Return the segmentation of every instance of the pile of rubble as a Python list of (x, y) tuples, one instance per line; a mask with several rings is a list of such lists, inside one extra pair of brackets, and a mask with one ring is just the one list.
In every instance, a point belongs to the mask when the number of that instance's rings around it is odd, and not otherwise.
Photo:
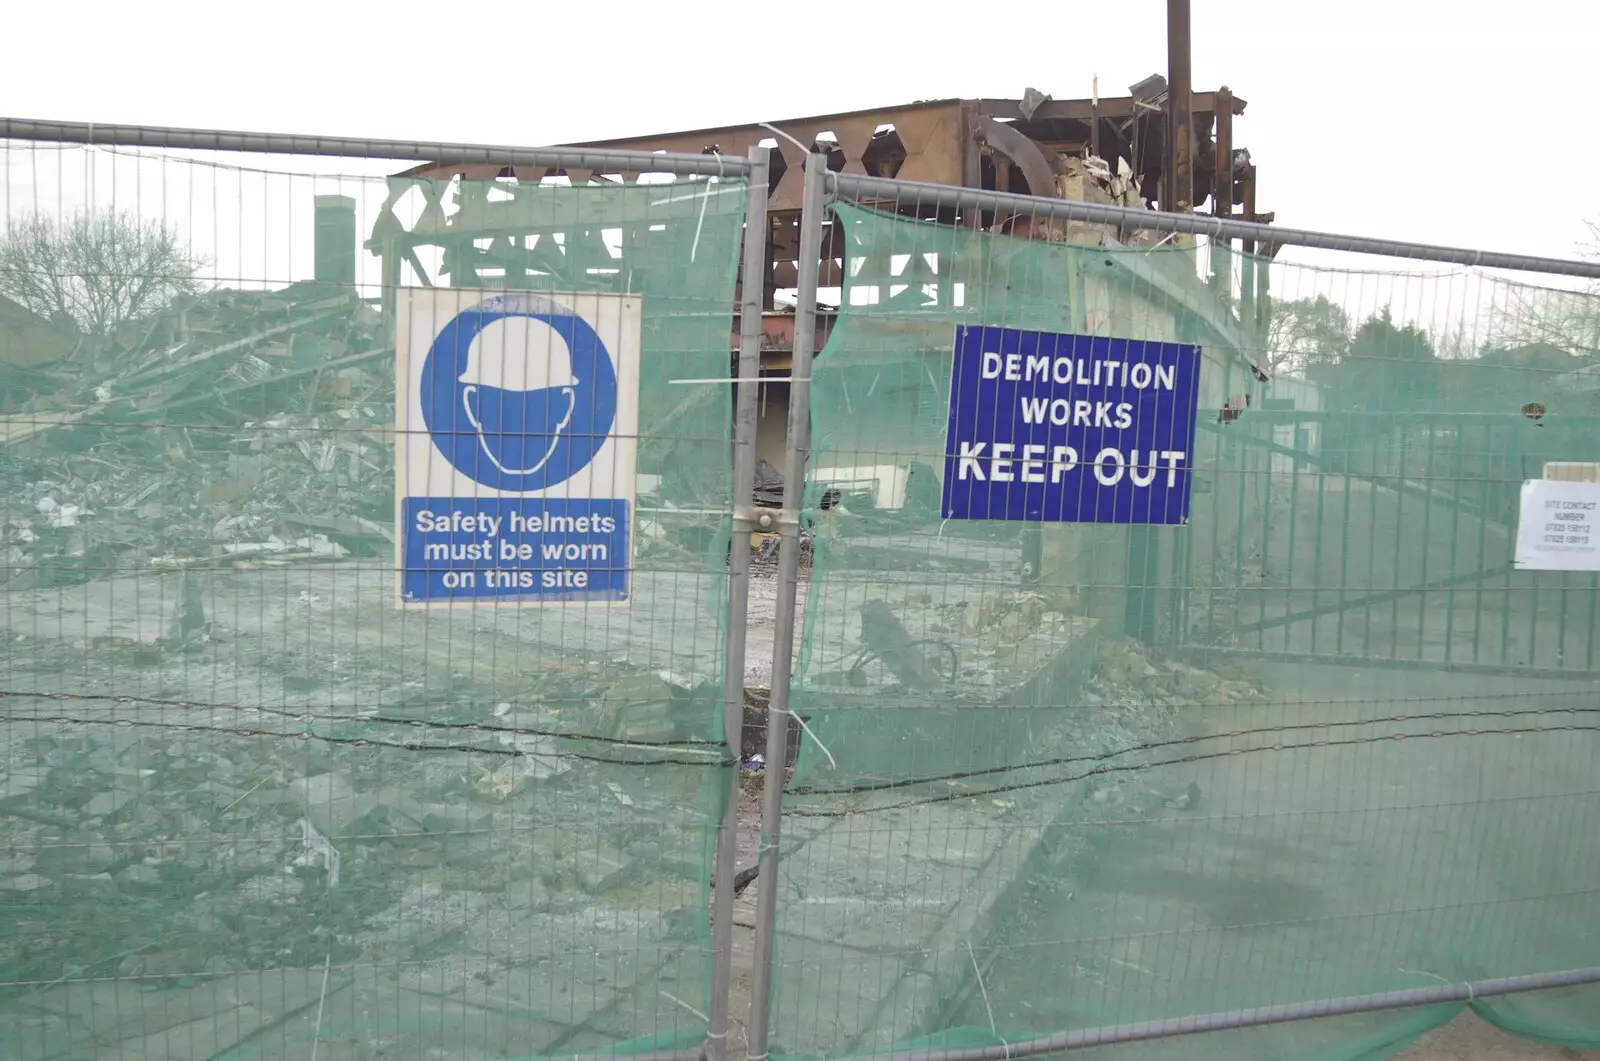
[(9, 590), (81, 582), (123, 570), (229, 563), (320, 559), (356, 553), (379, 555), (391, 548), (394, 394), (390, 340), (380, 312), (352, 290), (307, 283), (271, 292), (220, 290), (181, 300), (151, 319), (125, 325), (100, 341), (84, 342), (56, 363), (26, 368), (1, 365), (7, 412), (0, 424), (0, 473), (4, 478), (4, 510), (0, 514), (0, 585)]
[[(1159, 814), (1169, 810), (1194, 810), (1203, 796), (1187, 765), (1163, 765), (1163, 750), (1140, 751), (1142, 743), (1204, 732), (1204, 709), (1265, 702), (1269, 694), (1243, 671), (1206, 669), (1177, 660), (1153, 660), (1144, 644), (1131, 638), (1107, 638), (1098, 645), (1094, 670), (1077, 699), (1101, 717), (1099, 752), (1114, 756), (1122, 771), (1087, 778), (1082, 788), (1085, 806), (1095, 815)], [(1136, 761), (1148, 762), (1150, 769), (1126, 772)]]
[(1267, 697), (1260, 685), (1240, 672), (1224, 672), (1196, 667), (1177, 660), (1152, 660), (1142, 642), (1129, 638), (1107, 638), (1098, 645), (1096, 667), (1085, 694), (1086, 701), (1093, 707), (1101, 703), (1135, 703), (1174, 708), (1189, 708), (1232, 705), (1263, 701)]
[[(44, 982), (34, 998), (46, 1011), (54, 1008), (79, 976), (149, 978), (140, 1005), (155, 1011), (191, 977), (364, 961), (389, 963), (429, 982), (421, 986), (492, 1007), (488, 985), (573, 948), (596, 956), (659, 947), (658, 962), (693, 945), (703, 924), (690, 911), (705, 892), (702, 774), (692, 767), (651, 770), (597, 760), (592, 743), (517, 736), (519, 755), (434, 753), (302, 741), (285, 725), (282, 740), (108, 726), (39, 721), (10, 745), (0, 773), (5, 828), (0, 849), (0, 902), (9, 904), (9, 931), (0, 942), (0, 968), (7, 980)], [(165, 708), (162, 718), (205, 729), (217, 715), (213, 708)], [(243, 710), (237, 720), (267, 730), (277, 725), (265, 715)], [(451, 962), (481, 978), (438, 979)], [(370, 725), (362, 733), (373, 740), (406, 735)], [(496, 748), (496, 736), (479, 733), (473, 743)], [(13, 1032), (19, 1026), (12, 1011), (0, 1019)]]

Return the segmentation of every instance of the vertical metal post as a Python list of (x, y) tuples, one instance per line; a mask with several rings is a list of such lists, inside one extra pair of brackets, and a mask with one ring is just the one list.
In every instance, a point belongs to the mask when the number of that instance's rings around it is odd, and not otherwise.
[(738, 761), (741, 755), (750, 553), (750, 537), (765, 516), (754, 512), (752, 500), (756, 440), (763, 299), (767, 276), (769, 149), (753, 146), (749, 151), (751, 170), (741, 272), (740, 345), (734, 407), (733, 514), (729, 556), (729, 587), (725, 659), (725, 738), (735, 762), (729, 781), (727, 803), (717, 837), (712, 914), (714, 963), (712, 976), (707, 1053), (708, 1061), (726, 1061), (733, 945), (734, 882), (736, 871), (739, 783)]
[(1168, 62), (1168, 114), (1167, 171), (1172, 195), (1161, 206), (1168, 212), (1189, 213), (1193, 207), (1193, 140), (1190, 35), (1190, 0), (1167, 0)]
[[(960, 112), (960, 117), (963, 136), (961, 152), (962, 184), (965, 188), (982, 189), (982, 152), (978, 139), (981, 118), (973, 104), (962, 102)], [(974, 231), (982, 229), (982, 208), (964, 204), (958, 208), (959, 214), (958, 223), (963, 227)]]
[(381, 287), (381, 311), (390, 329), (394, 326), (397, 301), (397, 291), (401, 281), (403, 252), (398, 238), (391, 236), (383, 241), (381, 257), (382, 268)]
[(1213, 186), (1213, 212), (1216, 216), (1226, 218), (1232, 216), (1233, 198), (1232, 120), (1234, 103), (1231, 91), (1226, 85), (1216, 91), (1214, 99), (1216, 129), (1215, 140)]
[(1264, 349), (1265, 339), (1271, 320), (1271, 281), (1270, 270), (1278, 245), (1269, 243), (1263, 245), (1259, 264), (1254, 311), (1255, 315), (1253, 341), (1258, 344), (1257, 349)]
[[(1252, 339), (1255, 319), (1257, 262), (1256, 255), (1258, 248), (1255, 240), (1242, 241), (1241, 290), (1239, 321)], [(1243, 198), (1244, 219), (1248, 221), (1254, 221), (1256, 208), (1256, 182), (1255, 169), (1253, 165), (1246, 171)]]
[(1092, 79), (1090, 134), (1090, 151), (1093, 156), (1100, 157), (1100, 130), (1098, 108), (1098, 75), (1096, 72)]
[[(1232, 157), (1232, 127), (1233, 97), (1227, 86), (1222, 86), (1215, 94), (1215, 121), (1216, 125), (1212, 187), (1213, 215), (1225, 218), (1232, 216), (1233, 196)], [(1230, 303), (1232, 298), (1232, 285), (1231, 238), (1213, 236), (1210, 242), (1211, 268), (1211, 283), (1225, 304)]]
[(1125, 571), (1127, 594), (1124, 611), (1124, 630), (1126, 634), (1149, 645), (1154, 645), (1157, 639), (1156, 584), (1159, 578), (1159, 543), (1153, 528), (1146, 525), (1134, 525), (1129, 528)]
[(800, 520), (810, 436), (809, 382), (811, 377), (827, 157), (811, 153), (806, 159), (797, 268), (798, 283), (787, 429), (784, 494), (780, 522), (781, 545), (774, 636), (774, 650), (762, 798), (757, 921), (754, 948), (748, 1058), (761, 1061), (767, 1057), (782, 804), (787, 758), (788, 716), (797, 606), (800, 541)]

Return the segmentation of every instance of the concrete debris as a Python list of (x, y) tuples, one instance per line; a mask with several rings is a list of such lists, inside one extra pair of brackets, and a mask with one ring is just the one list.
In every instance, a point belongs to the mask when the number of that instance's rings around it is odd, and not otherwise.
[(161, 881), (161, 875), (157, 868), (139, 863), (135, 863), (124, 868), (117, 876), (118, 882), (126, 886), (139, 887), (149, 887), (159, 885)]
[(1191, 782), (1184, 791), (1165, 797), (1163, 802), (1166, 807), (1174, 809), (1187, 810), (1197, 809), (1202, 799), (1202, 792), (1197, 782)]
[(379, 485), (392, 479), (393, 378), (384, 361), (393, 349), (379, 311), (350, 291), (299, 283), (278, 292), (215, 291), (186, 301), (181, 329), (164, 313), (77, 348), (70, 355), (26, 372), (0, 362), (0, 446), (5, 499), (0, 505), (0, 586), (7, 590), (72, 585), (138, 569), (287, 564), (383, 555), (391, 548), (393, 514)]
[(405, 813), (419, 821), (425, 828), (439, 832), (482, 832), (488, 830), (494, 823), (494, 811), (470, 804), (416, 803), (407, 802), (402, 808)]
[[(470, 742), (524, 754), (422, 755), (366, 745), (332, 745), (95, 726), (40, 720), (6, 748), (0, 780), (7, 831), (0, 847), (0, 901), (14, 924), (0, 941), (0, 964), (14, 977), (48, 983), (86, 956), (135, 954), (144, 974), (267, 972), (361, 961), (431, 961), (430, 977), (452, 962), (498, 974), (546, 954), (636, 952), (645, 945), (694, 938), (704, 927), (703, 845), (708, 822), (698, 805), (705, 774), (685, 768), (646, 771), (592, 759), (604, 747), (530, 733), (501, 733), (522, 743), (506, 746), (479, 732)], [(611, 685), (624, 685), (632, 668), (616, 663), (604, 679), (583, 668), (540, 676), (539, 697), (516, 695), (471, 706), (486, 727), (534, 729), (584, 728)], [(406, 724), (317, 719), (318, 730), (420, 743), (429, 733)], [(215, 726), (215, 707), (160, 707), (163, 722)], [(666, 687), (664, 661), (633, 676), (636, 691)], [(244, 710), (224, 717), (263, 727), (275, 724)], [(561, 773), (537, 777), (529, 768), (541, 762)], [(149, 1005), (161, 1006), (164, 987), (152, 989)], [(138, 710), (118, 703), (118, 717)]]
[(291, 863), (291, 867), (309, 867), (321, 864), (327, 874), (327, 884), (330, 889), (338, 886), (342, 861), (339, 853), (322, 833), (309, 820), (301, 819), (299, 823), (301, 829), (302, 853)]
[(933, 689), (945, 684), (951, 675), (941, 677), (932, 664), (925, 646), (914, 640), (884, 601), (872, 600), (861, 605), (862, 636), (864, 645), (900, 682), (913, 689)]
[(474, 782), (474, 788), (485, 798), (498, 802), (504, 802), (519, 786), (526, 775), (521, 764), (511, 760), (494, 769), (482, 771)]
[(1026, 87), (1018, 106), (1020, 112), (1025, 120), (1031, 120), (1034, 114), (1041, 105), (1051, 99), (1051, 95), (1032, 87)]
[(589, 848), (575, 852), (574, 867), (579, 884), (583, 890), (591, 894), (601, 893), (624, 879), (631, 866), (631, 860), (618, 847), (601, 841)]
[(346, 831), (371, 809), (371, 802), (358, 799), (355, 790), (347, 780), (338, 774), (327, 773), (296, 780), (289, 785), (290, 792), (311, 825), (321, 832), (336, 835)]
[(722, 698), (720, 686), (708, 681), (691, 686), (680, 684), (689, 680), (667, 672), (632, 674), (615, 680), (604, 693), (600, 705), (605, 714), (600, 731), (618, 739), (655, 743), (683, 740), (694, 735), (694, 720), (707, 717), (709, 704)]
[(1088, 690), (1112, 702), (1134, 700), (1160, 707), (1185, 708), (1258, 702), (1265, 699), (1265, 694), (1258, 684), (1244, 676), (1226, 677), (1216, 671), (1194, 667), (1177, 660), (1156, 661), (1147, 656), (1143, 645), (1136, 640), (1108, 638), (1102, 641), (1097, 651), (1097, 668)]
[(83, 813), (90, 817), (103, 817), (114, 814), (123, 808), (134, 799), (134, 794), (124, 790), (101, 792), (88, 802), (83, 808)]
[(8, 875), (25, 873), (33, 868), (37, 860), (36, 855), (31, 852), (22, 851), (8, 853), (0, 852), (0, 875)]
[(22, 768), (0, 776), (0, 801), (26, 795), (31, 792), (41, 784), (47, 773), (45, 769)]
[(761, 507), (778, 508), (782, 505), (785, 477), (765, 459), (760, 459), (757, 463), (753, 486), (753, 496), (754, 504)]
[(1112, 783), (1098, 786), (1092, 789), (1090, 794), (1091, 802), (1098, 805), (1118, 805), (1124, 801), (1124, 792), (1120, 785)]

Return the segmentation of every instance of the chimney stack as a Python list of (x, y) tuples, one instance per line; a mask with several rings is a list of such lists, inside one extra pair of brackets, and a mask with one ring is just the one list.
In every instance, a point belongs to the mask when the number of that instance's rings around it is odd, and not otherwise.
[(314, 279), (319, 283), (349, 287), (353, 287), (356, 279), (357, 236), (356, 231), (356, 202), (353, 197), (338, 195), (317, 195), (314, 201)]

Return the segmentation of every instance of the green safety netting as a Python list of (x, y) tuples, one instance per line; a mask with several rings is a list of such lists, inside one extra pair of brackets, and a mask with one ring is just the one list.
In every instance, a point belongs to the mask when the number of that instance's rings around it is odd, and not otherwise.
[[(813, 433), (805, 516), (813, 550), (792, 706), (808, 725), (787, 797), (778, 895), (773, 1050), (789, 1057), (837, 1057), (900, 1046), (1009, 1044), (1057, 1032), (1596, 965), (1600, 944), (1595, 888), (1595, 575), (1510, 570), (1519, 487), (1553, 461), (1592, 461), (1600, 451), (1600, 409), (1586, 381), (1597, 305), (1582, 291), (1524, 286), (1483, 274), (1284, 253), (1273, 261), (1214, 255), (1171, 239), (1074, 225), (1048, 239), (976, 231), (930, 211), (902, 217), (840, 202), (832, 210), (844, 276), (837, 320), (812, 372)], [(955, 325), (962, 323), (1198, 344), (1203, 352), (1190, 519), (1181, 528), (945, 520), (941, 505)], [(1387, 1057), (1463, 1008), (1442, 1005), (1094, 1050), (1119, 1056)], [(1579, 1047), (1596, 1041), (1594, 988), (1476, 1001), (1473, 1007), (1503, 1029)]]
[[(733, 761), (721, 733), (731, 415), (725, 376), (746, 190), (737, 179), (557, 186), (537, 180), (437, 181), (278, 173), (149, 154), (11, 145), (0, 285), (0, 386), (4, 386), (0, 775), (0, 1056), (17, 1059), (488, 1058), (693, 1047), (704, 1038), (711, 964), (708, 895), (712, 848)], [(628, 605), (396, 607), (395, 340), (384, 281), (403, 286), (632, 294), (643, 302), (636, 539)], [(317, 197), (344, 196), (357, 222), (349, 236), (356, 282), (310, 283)], [(124, 271), (109, 322), (86, 312), (107, 279), (86, 269), (83, 248)], [(58, 255), (12, 254), (30, 232)], [(156, 279), (161, 297), (134, 299), (125, 288)], [(151, 258), (129, 258), (116, 244), (136, 240)]]

